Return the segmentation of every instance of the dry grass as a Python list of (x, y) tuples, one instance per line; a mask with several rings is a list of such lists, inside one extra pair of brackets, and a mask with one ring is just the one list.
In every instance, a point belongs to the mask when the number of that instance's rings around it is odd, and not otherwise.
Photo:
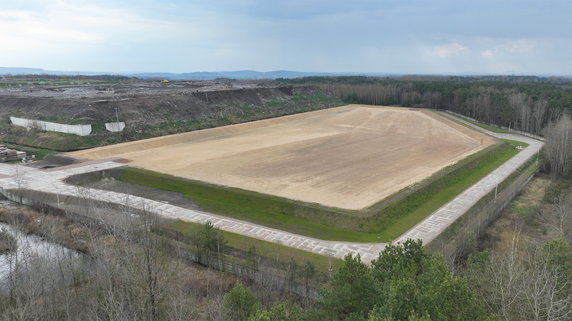
[(528, 242), (533, 241), (549, 240), (553, 237), (547, 233), (546, 229), (538, 221), (540, 212), (550, 210), (549, 205), (542, 201), (547, 190), (552, 183), (549, 177), (540, 175), (534, 178), (524, 189), (521, 194), (514, 199), (501, 214), (498, 219), (487, 228), (481, 238), (481, 248), (493, 249), (502, 253), (508, 253), (512, 245), (514, 240), (518, 238), (521, 249), (525, 249)]

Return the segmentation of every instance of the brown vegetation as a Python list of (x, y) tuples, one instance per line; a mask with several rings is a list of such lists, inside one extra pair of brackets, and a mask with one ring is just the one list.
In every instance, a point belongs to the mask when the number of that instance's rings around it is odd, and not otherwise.
[[(5, 320), (89, 320), (165, 320), (212, 319), (219, 309), (213, 308), (235, 281), (233, 276), (186, 264), (167, 255), (159, 238), (154, 237), (146, 226), (151, 223), (152, 217), (120, 220), (96, 229), (71, 221), (67, 217), (47, 215), (29, 209), (23, 208), (14, 210), (0, 209), (0, 220), (11, 224), (26, 232), (44, 236), (50, 240), (81, 251), (89, 256), (80, 257), (59, 255), (52, 257), (49, 266), (58, 265), (62, 277), (50, 275), (51, 270), (41, 271), (39, 262), (24, 261), (24, 257), (11, 256), (13, 280), (8, 298), (1, 294), (3, 303), (0, 307), (0, 319)], [(20, 268), (19, 262), (30, 264), (33, 269), (26, 273), (28, 280), (17, 278)], [(43, 285), (29, 283), (41, 281)]]

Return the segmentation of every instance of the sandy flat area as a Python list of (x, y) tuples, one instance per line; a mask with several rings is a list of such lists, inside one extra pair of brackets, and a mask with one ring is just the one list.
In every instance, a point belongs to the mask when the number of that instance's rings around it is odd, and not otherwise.
[(428, 110), (388, 107), (376, 107), (360, 105), (350, 105), (331, 109), (150, 139), (69, 153), (73, 157), (92, 159), (110, 157), (121, 157), (132, 160), (131, 164), (155, 171), (202, 181), (336, 207), (350, 209), (363, 209), (382, 199), (491, 144), (493, 139), (442, 117)]

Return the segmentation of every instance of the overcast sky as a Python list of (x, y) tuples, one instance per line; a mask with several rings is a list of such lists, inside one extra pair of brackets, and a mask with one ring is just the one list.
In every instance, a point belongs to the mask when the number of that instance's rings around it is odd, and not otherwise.
[(35, 67), (54, 70), (108, 71), (115, 72), (180, 72), (236, 70), (249, 69), (262, 71), (285, 70), (321, 72), (456, 73), (533, 74), (572, 74), (572, 0), (344, 0), (243, 0), (0, 0), (0, 67)]

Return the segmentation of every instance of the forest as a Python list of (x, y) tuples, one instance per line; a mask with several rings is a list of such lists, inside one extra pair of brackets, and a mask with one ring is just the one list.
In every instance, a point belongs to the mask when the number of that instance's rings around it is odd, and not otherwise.
[(568, 78), (552, 78), (509, 76), (471, 77), (445, 77), (413, 76), (390, 78), (356, 77), (311, 77), (295, 79), (279, 79), (283, 82), (298, 84), (314, 84), (339, 97), (345, 102), (376, 105), (391, 105), (449, 110), (459, 113), (486, 123), (537, 134), (549, 123), (558, 119), (565, 112), (572, 112), (572, 80)]
[[(323, 283), (317, 295), (302, 295), (292, 292), (292, 281), (315, 285), (313, 278), (316, 272), (311, 264), (289, 266), (282, 286), (270, 287), (255, 283), (249, 278), (238, 278), (224, 271), (190, 264), (177, 254), (184, 248), (174, 248), (151, 231), (158, 218), (145, 214), (134, 217), (100, 216), (101, 221), (87, 224), (69, 220), (66, 216), (56, 216), (23, 208), (0, 211), (0, 218), (23, 231), (43, 236), (48, 240), (68, 247), (42, 247), (49, 255), (39, 255), (31, 244), (20, 237), (17, 241), (5, 228), (0, 234), (1, 249), (4, 258), (0, 313), (0, 320), (225, 320), (263, 321), (364, 320), (370, 321), (401, 320), (414, 321), (449, 320), (570, 320), (572, 300), (572, 253), (569, 245), (572, 234), (570, 211), (572, 203), (569, 197), (564, 201), (562, 194), (550, 192), (550, 210), (535, 213), (533, 217), (516, 219), (511, 236), (502, 236), (483, 250), (476, 250), (462, 262), (450, 266), (440, 254), (427, 252), (420, 241), (409, 240), (400, 245), (388, 245), (370, 266), (362, 262), (359, 256), (347, 256), (331, 273), (329, 281)], [(208, 225), (196, 232), (196, 246), (204, 253), (211, 252), (213, 260), (218, 260), (226, 242), (218, 230)], [(531, 232), (526, 225), (532, 223), (539, 229), (546, 229), (544, 236), (536, 240), (530, 239)], [(72, 246), (81, 251), (71, 252)]]

